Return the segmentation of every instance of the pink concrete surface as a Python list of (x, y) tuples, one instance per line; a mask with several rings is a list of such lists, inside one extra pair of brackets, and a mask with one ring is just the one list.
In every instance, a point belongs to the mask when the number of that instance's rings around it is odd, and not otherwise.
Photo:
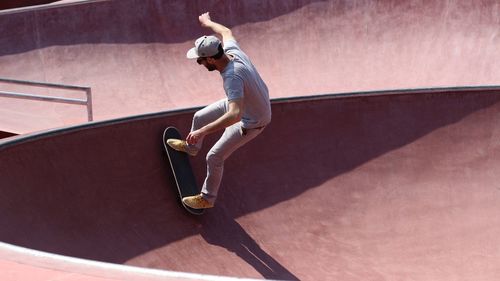
[[(150, 112), (205, 105), (222, 95), (220, 78), (185, 58), (186, 50), (191, 47), (195, 39), (209, 31), (199, 27), (197, 16), (202, 12), (211, 11), (213, 18), (231, 27), (244, 50), (249, 54), (268, 84), (272, 98), (357, 91), (449, 86), (470, 86), (499, 84), (500, 71), (498, 47), (500, 43), (498, 32), (500, 8), (497, 0), (466, 1), (388, 0), (379, 1), (363, 0), (324, 1), (314, 0), (287, 1), (265, 0), (208, 0), (186, 1), (120, 0), (107, 1), (62, 1), (32, 11), (12, 12), (8, 11), (0, 12), (0, 24), (3, 28), (0, 38), (0, 77), (89, 86), (93, 89), (96, 120), (100, 120)], [(4, 98), (0, 100), (0, 131), (23, 133), (85, 122), (86, 115), (84, 107), (12, 100)], [(77, 93), (53, 93), (61, 96), (84, 97)], [(44, 89), (36, 93), (48, 94)], [(0, 84), (0, 89), (11, 88)], [(20, 88), (30, 93), (35, 90)]]
[[(496, 280), (500, 274), (499, 258), (500, 216), (500, 164), (500, 92), (499, 88), (483, 89), (472, 88), (354, 95), (350, 97), (326, 96), (273, 102), (273, 122), (261, 135), (227, 160), (220, 196), (215, 207), (202, 216), (190, 216), (179, 204), (174, 181), (161, 141), (163, 129), (171, 125), (179, 128), (184, 135), (188, 132), (193, 111), (167, 112), (0, 140), (0, 241), (35, 250), (84, 259), (163, 270), (238, 277), (298, 280)], [(205, 174), (205, 150), (191, 160), (197, 180), (201, 184)], [(45, 267), (64, 272), (73, 270), (54, 263)], [(22, 264), (33, 265), (31, 254), (20, 257)], [(11, 254), (0, 251), (0, 256), (8, 261)], [(217, 139), (215, 135), (207, 139), (207, 147)], [(36, 262), (33, 270), (37, 272), (39, 266)]]
[(68, 272), (60, 270), (46, 269), (9, 261), (5, 260), (0, 260), (0, 270), (2, 273), (2, 279), (10, 281), (23, 281), (44, 280), (48, 281), (52, 280), (65, 281), (100, 281), (119, 280), (117, 279), (107, 279), (84, 274), (76, 274), (73, 272)]

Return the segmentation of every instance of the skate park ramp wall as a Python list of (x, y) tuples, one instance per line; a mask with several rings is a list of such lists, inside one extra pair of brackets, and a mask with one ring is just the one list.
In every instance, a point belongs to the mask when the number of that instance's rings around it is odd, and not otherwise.
[[(175, 126), (186, 136), (195, 109), (159, 113), (101, 122), (8, 139), (0, 142), (1, 214), (0, 241), (45, 252), (105, 262), (176, 271), (254, 278), (294, 280), (400, 280), (492, 280), (500, 273), (498, 244), (500, 235), (500, 166), (498, 160), (500, 156), (500, 94), (498, 88), (445, 89), (421, 90), (322, 96), (277, 100), (273, 102), (273, 121), (258, 138), (233, 154), (226, 162), (224, 179), (216, 206), (201, 217), (189, 215), (180, 205), (175, 185), (162, 144), (162, 132), (168, 126)], [(197, 157), (190, 158), (199, 185), (205, 176), (205, 154), (216, 139), (216, 134), (206, 139), (205, 148)]]
[[(8, 10), (0, 12), (0, 77), (92, 87), (95, 120), (100, 120), (205, 105), (223, 96), (218, 76), (184, 57), (198, 37), (209, 32), (200, 27), (197, 18), (203, 12), (210, 11), (213, 18), (230, 27), (244, 51), (249, 55), (269, 87), (271, 97), (275, 98), (333, 93), (413, 88), (500, 85), (500, 59), (499, 44), (500, 6), (497, 0), (466, 1), (354, 0), (330, 1), (308, 0), (281, 1), (271, 0), (207, 0), (185, 1), (132, 0), (100, 1), (59, 1), (36, 9)], [(84, 107), (4, 99), (0, 99), (0, 130), (19, 134), (57, 127), (77, 124), (87, 121)], [(79, 98), (78, 93), (59, 93), (65, 97)], [(9, 86), (0, 86), (4, 90), (10, 90)]]

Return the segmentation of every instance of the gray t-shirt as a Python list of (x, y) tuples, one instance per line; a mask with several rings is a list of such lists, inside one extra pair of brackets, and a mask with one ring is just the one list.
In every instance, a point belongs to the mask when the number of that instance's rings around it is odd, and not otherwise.
[(232, 59), (221, 74), (224, 88), (228, 101), (244, 98), (244, 107), (242, 117), (243, 127), (250, 129), (265, 126), (271, 121), (271, 109), (268, 88), (246, 54), (241, 49), (235, 40), (228, 40), (224, 42), (224, 49), (227, 54), (232, 56)]

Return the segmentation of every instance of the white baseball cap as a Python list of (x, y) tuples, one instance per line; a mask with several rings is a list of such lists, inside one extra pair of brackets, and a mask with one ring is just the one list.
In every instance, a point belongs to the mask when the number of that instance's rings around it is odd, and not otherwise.
[(196, 59), (200, 57), (211, 57), (217, 54), (219, 49), (218, 49), (221, 42), (217, 37), (213, 36), (202, 36), (195, 41), (195, 47), (190, 49), (187, 53), (186, 55), (188, 59)]

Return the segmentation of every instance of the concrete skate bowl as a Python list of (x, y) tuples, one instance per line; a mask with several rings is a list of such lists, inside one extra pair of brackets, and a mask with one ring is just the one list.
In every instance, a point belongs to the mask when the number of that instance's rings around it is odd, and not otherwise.
[[(500, 234), (500, 164), (500, 92), (498, 88), (445, 89), (359, 93), (351, 95), (333, 95), (277, 100), (273, 102), (273, 121), (258, 138), (232, 155), (226, 162), (224, 179), (216, 206), (201, 216), (190, 216), (179, 204), (174, 183), (160, 138), (165, 127), (174, 125), (186, 135), (194, 109), (152, 114), (89, 124), (3, 140), (0, 144), (1, 214), (0, 241), (18, 246), (71, 257), (164, 270), (253, 278), (319, 280), (494, 280), (500, 271), (498, 245)], [(205, 151), (191, 160), (199, 184), (205, 176)], [(29, 264), (30, 255), (22, 255), (14, 261)], [(206, 148), (217, 139), (215, 134), (207, 140)], [(55, 263), (44, 268), (58, 268)]]
[[(3, 280), (217, 280), (216, 275), (282, 279), (325, 280), (495, 280), (500, 275), (498, 242), (499, 108), (496, 88), (445, 89), (362, 93), (354, 96), (320, 96), (274, 101), (274, 122), (253, 142), (228, 159), (221, 195), (215, 208), (202, 217), (191, 217), (180, 208), (159, 136), (166, 126), (175, 125), (186, 135), (193, 110), (161, 111), (205, 105), (222, 97), (220, 81), (185, 58), (185, 52), (205, 30), (199, 27), (195, 17), (206, 10), (232, 30), (265, 79), (274, 99), (322, 93), (468, 85), (500, 85), (499, 42), (500, 6), (497, 1), (354, 1), (154, 0), (83, 1), (63, 0), (40, 8), (0, 11), (0, 77), (93, 87), (95, 123), (6, 139), (0, 142), (1, 189), (0, 268)], [(85, 122), (85, 109), (0, 99), (0, 137)], [(203, 153), (192, 160), (198, 182), (202, 182), (205, 171)]]

